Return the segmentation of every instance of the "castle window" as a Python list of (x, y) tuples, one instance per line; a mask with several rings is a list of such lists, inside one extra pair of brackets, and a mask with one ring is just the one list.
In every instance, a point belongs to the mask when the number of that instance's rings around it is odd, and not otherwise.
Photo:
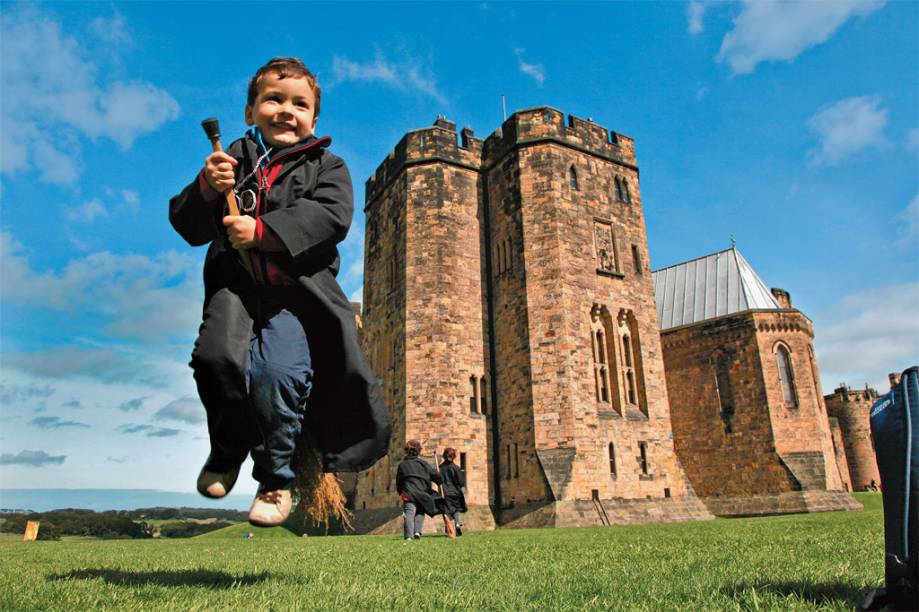
[(471, 376), (469, 380), (470, 382), (470, 398), (469, 396), (470, 411), (472, 414), (476, 414), (478, 409), (478, 385), (475, 376)]
[(647, 446), (647, 442), (639, 442), (639, 448), (640, 454), (639, 459), (639, 463), (642, 475), (648, 475), (649, 473), (648, 459)]
[(545, 124), (550, 124), (551, 122), (552, 116), (550, 112), (546, 111), (543, 115), (543, 120)]
[(485, 377), (482, 377), (479, 382), (480, 382), (480, 413), (484, 415), (487, 413), (487, 385)]
[(624, 201), (623, 191), (622, 186), (622, 181), (620, 177), (616, 176), (614, 180), (615, 184), (616, 199), (621, 202)]
[(612, 404), (612, 408), (622, 416), (622, 411), (620, 383), (617, 377), (618, 368), (616, 364), (621, 362), (621, 356), (617, 355), (617, 348), (610, 338), (615, 338), (615, 332), (612, 327), (612, 322), (608, 309), (604, 306), (594, 305), (591, 311), (591, 339), (592, 357), (595, 381), (595, 397), (597, 402)]
[(372, 467), (368, 473), (368, 478), (370, 482), (370, 495), (371, 497), (375, 496), (375, 473)]
[(724, 430), (727, 435), (733, 433), (733, 418), (735, 411), (733, 396), (730, 378), (730, 358), (724, 354), (720, 354), (715, 357), (715, 374), (716, 392), (718, 399), (720, 416), (724, 425)]
[(627, 179), (623, 178), (621, 182), (621, 186), (623, 198), (622, 199), (626, 204), (631, 203), (629, 187)]
[(465, 473), (467, 470), (467, 455), (465, 452), (461, 452), (460, 455), (460, 469)]
[(506, 460), (505, 479), (510, 481), (511, 477), (511, 449), (510, 444), (506, 444)]
[(426, 135), (422, 134), (419, 137), (419, 146), (421, 151), (423, 151), (425, 147), (425, 136)]
[(638, 324), (634, 314), (631, 310), (622, 310), (617, 318), (618, 324), (618, 333), (621, 339), (620, 344), (622, 355), (619, 364), (619, 375), (623, 383), (627, 402), (638, 407), (644, 414), (648, 415), (644, 383), (641, 349), (638, 330)]
[(617, 253), (611, 224), (604, 221), (594, 220), (594, 241), (597, 271), (603, 273), (619, 274), (619, 269), (618, 255)]
[(633, 244), (631, 248), (633, 263), (634, 270), (637, 275), (643, 275), (643, 269), (641, 257), (638, 246)]
[(518, 445), (516, 442), (514, 445), (514, 477), (519, 479), (519, 452)]
[(570, 189), (575, 191), (579, 190), (577, 171), (573, 165), (569, 169), (569, 185)]
[(508, 238), (506, 244), (507, 244), (508, 260), (508, 269), (511, 270), (513, 269), (513, 257), (512, 242), (510, 238)]
[(604, 333), (601, 328), (594, 332), (592, 339), (595, 379), (595, 389), (597, 401), (609, 403), (609, 386), (608, 382), (607, 349)]
[(615, 456), (615, 449), (614, 445), (611, 441), (608, 445), (608, 449), (609, 467), (610, 475), (615, 478), (617, 475), (617, 470)]
[(775, 350), (776, 360), (783, 393), (783, 399), (786, 405), (792, 407), (797, 407), (797, 399), (796, 395), (793, 371), (791, 362), (790, 353), (784, 345), (779, 344)]

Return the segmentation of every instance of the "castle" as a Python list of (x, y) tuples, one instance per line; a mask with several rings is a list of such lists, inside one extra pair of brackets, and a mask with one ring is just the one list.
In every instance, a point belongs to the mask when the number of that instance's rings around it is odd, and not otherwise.
[[(771, 302), (708, 317), (703, 306), (697, 319), (663, 323), (650, 262), (633, 139), (545, 106), (519, 111), (483, 142), (467, 127), (458, 136), (455, 123), (441, 117), (430, 127), (408, 132), (366, 183), (366, 220), (362, 342), (381, 383), (394, 422), (391, 452), (349, 487), (358, 531), (396, 531), (401, 510), (393, 479), (406, 439), (421, 439), (428, 457), (448, 446), (456, 448), (467, 477), (468, 527), (554, 526), (710, 519), (715, 515), (852, 508), (858, 505), (844, 492), (811, 348), (812, 326), (780, 292), (777, 298), (761, 287)], [(808, 358), (815, 384), (795, 387), (792, 407), (781, 364), (783, 357), (799, 378)]]

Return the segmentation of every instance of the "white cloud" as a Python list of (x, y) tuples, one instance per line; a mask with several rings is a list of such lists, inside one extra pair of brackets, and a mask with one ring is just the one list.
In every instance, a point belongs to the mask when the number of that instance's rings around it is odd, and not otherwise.
[[(716, 60), (728, 63), (735, 75), (753, 72), (758, 64), (765, 61), (790, 61), (810, 47), (825, 42), (851, 17), (864, 17), (879, 9), (885, 4), (885, 0), (867, 0), (801, 1), (791, 2), (775, 0), (744, 0), (741, 12), (734, 20), (734, 28), (725, 36)], [(692, 19), (693, 15), (691, 6), (690, 11), (690, 33), (694, 27)], [(701, 32), (701, 11), (698, 17), (698, 26)]]
[(68, 220), (89, 223), (100, 217), (107, 217), (109, 213), (107, 209), (99, 198), (92, 198), (81, 205), (67, 210), (65, 216)]
[(896, 215), (895, 220), (899, 227), (898, 233), (900, 237), (901, 244), (911, 249), (914, 256), (919, 246), (919, 193), (917, 193), (906, 207)]
[(832, 322), (826, 327), (816, 329), (815, 346), (825, 390), (843, 381), (855, 387), (866, 382), (883, 392), (887, 387), (887, 373), (900, 371), (919, 362), (919, 283), (912, 282), (853, 293), (845, 297), (833, 310), (830, 316)]
[(525, 50), (519, 48), (514, 51), (518, 61), (518, 67), (520, 71), (534, 79), (539, 87), (543, 86), (545, 79), (545, 71), (542, 64), (531, 64), (524, 61), (522, 55)]
[(906, 142), (906, 149), (914, 151), (919, 151), (919, 128), (914, 128), (907, 133)]
[(123, 15), (116, 13), (111, 18), (97, 17), (92, 20), (89, 25), (89, 31), (99, 39), (111, 44), (121, 46), (133, 46), (133, 40), (127, 28), (127, 24)]
[(888, 122), (888, 109), (881, 107), (881, 99), (876, 96), (865, 96), (845, 99), (824, 106), (806, 122), (807, 127), (816, 134), (819, 140), (818, 147), (808, 152), (809, 161), (816, 165), (834, 165), (866, 148), (883, 149), (887, 143), (884, 132)]
[[(4, 58), (0, 65), (0, 125), (2, 154), (0, 172), (13, 175), (33, 167), (40, 169), (42, 180), (65, 184), (74, 182), (80, 173), (80, 138), (107, 138), (127, 150), (138, 137), (156, 130), (164, 123), (178, 117), (179, 107), (171, 95), (149, 83), (139, 81), (107, 80), (105, 69), (75, 37), (66, 33), (59, 22), (30, 7), (6, 11), (0, 18), (0, 52)], [(93, 21), (92, 30), (108, 27), (109, 41), (123, 43), (128, 39), (122, 17), (106, 21)]]
[(6, 307), (20, 305), (34, 309), (39, 307), (76, 314), (85, 313), (102, 320), (101, 331), (118, 338), (149, 340), (180, 336), (184, 338), (196, 329), (200, 320), (200, 301), (202, 296), (199, 258), (194, 254), (181, 254), (171, 251), (149, 256), (132, 254), (118, 255), (102, 251), (72, 260), (59, 271), (40, 271), (32, 268), (24, 248), (9, 233), (0, 233), (0, 298)]
[(333, 87), (342, 83), (355, 81), (372, 83), (378, 82), (399, 90), (413, 90), (432, 98), (441, 104), (448, 105), (449, 101), (439, 89), (431, 68), (426, 66), (424, 61), (417, 58), (409, 58), (401, 62), (393, 62), (388, 60), (383, 53), (378, 51), (376, 57), (371, 61), (364, 63), (356, 62), (344, 57), (334, 56), (332, 62), (332, 80), (328, 87)]
[(725, 2), (728, 0), (690, 0), (687, 6), (687, 31), (693, 35), (698, 35), (704, 30), (703, 22), (704, 14), (709, 6)]
[(171, 402), (156, 412), (153, 416), (153, 420), (173, 420), (193, 424), (202, 423), (205, 419), (205, 410), (198, 398), (184, 397)]

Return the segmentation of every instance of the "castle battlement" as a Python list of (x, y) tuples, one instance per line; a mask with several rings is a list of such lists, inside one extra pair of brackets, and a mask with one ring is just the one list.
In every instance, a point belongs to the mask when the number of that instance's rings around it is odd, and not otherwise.
[(828, 409), (838, 407), (841, 403), (857, 410), (864, 410), (864, 404), (872, 404), (879, 396), (878, 392), (874, 389), (867, 387), (861, 390), (853, 390), (844, 384), (835, 389), (833, 394), (825, 395), (824, 398), (827, 403)]
[(579, 150), (637, 170), (633, 138), (606, 129), (590, 120), (582, 119), (570, 114), (566, 116), (559, 110), (546, 106), (542, 106), (518, 111), (506, 120), (499, 129), (493, 133), (485, 140), (483, 153), (484, 163), (486, 167), (498, 162), (511, 148), (545, 142), (552, 142)]
[(432, 126), (413, 130), (406, 134), (366, 182), (366, 202), (369, 207), (406, 166), (437, 161), (478, 171), (487, 169), (502, 158), (512, 148), (540, 143), (556, 143), (637, 170), (633, 139), (605, 128), (588, 119), (582, 119), (546, 106), (540, 106), (515, 112), (485, 140), (475, 138), (472, 130), (466, 126), (458, 135), (456, 123), (444, 117), (438, 117)]
[(467, 127), (462, 130), (458, 141), (455, 122), (439, 116), (432, 126), (413, 130), (406, 134), (366, 182), (366, 202), (368, 207), (378, 197), (405, 166), (438, 161), (469, 168), (478, 172), (481, 165), (482, 140), (474, 137), (473, 130)]

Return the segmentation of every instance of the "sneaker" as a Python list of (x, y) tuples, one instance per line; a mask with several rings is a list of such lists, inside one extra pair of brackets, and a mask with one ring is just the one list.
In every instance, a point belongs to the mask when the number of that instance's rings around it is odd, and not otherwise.
[(422, 536), (422, 534), (417, 532), (415, 533), (414, 533), (413, 537), (415, 540), (419, 540)]
[(208, 462), (206, 462), (199, 474), (197, 480), (197, 489), (200, 494), (206, 497), (217, 499), (224, 497), (231, 491), (238, 477), (240, 469), (240, 464), (223, 472), (208, 471)]
[(292, 504), (291, 492), (287, 490), (274, 490), (270, 491), (258, 491), (251, 507), (249, 518), (250, 523), (257, 526), (270, 527), (282, 524), (289, 516)]
[(455, 527), (456, 536), (462, 536), (462, 530), (461, 525), (457, 524)]

